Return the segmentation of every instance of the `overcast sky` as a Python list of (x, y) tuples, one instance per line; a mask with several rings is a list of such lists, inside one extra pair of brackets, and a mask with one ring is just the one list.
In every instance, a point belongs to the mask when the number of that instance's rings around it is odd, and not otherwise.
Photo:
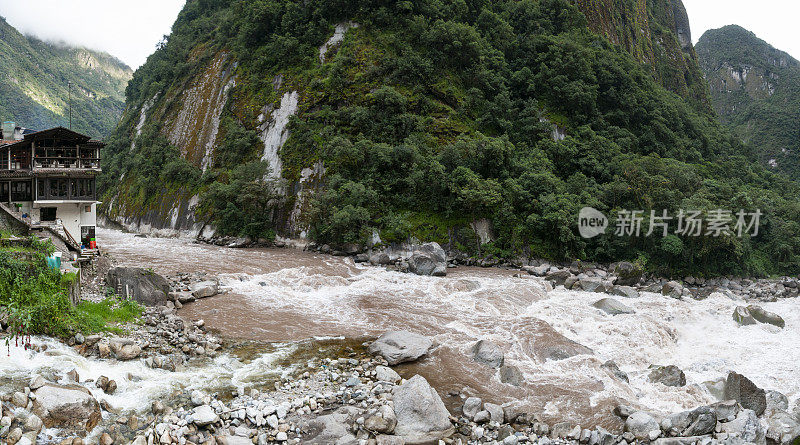
[[(68, 42), (106, 51), (119, 58), (135, 69), (144, 62), (162, 36), (169, 33), (172, 24), (186, 0), (0, 0), (0, 14), (19, 30), (47, 40), (63, 40)], [(800, 2), (793, 0), (683, 0), (690, 18), (693, 37), (695, 41), (707, 30), (731, 24), (741, 25), (776, 47), (800, 59), (800, 37), (797, 20), (800, 15)]]

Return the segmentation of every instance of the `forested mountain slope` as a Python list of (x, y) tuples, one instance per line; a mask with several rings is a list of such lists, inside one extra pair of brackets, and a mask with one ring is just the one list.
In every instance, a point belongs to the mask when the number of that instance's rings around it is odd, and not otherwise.
[[(796, 184), (759, 166), (749, 147), (720, 125), (709, 108), (706, 85), (699, 83), (682, 4), (672, 0), (572, 3), (566, 0), (425, 0), (392, 2), (360, 1), (189, 0), (167, 41), (134, 76), (126, 92), (128, 110), (107, 148), (104, 211), (109, 218), (135, 229), (269, 238), (277, 234), (339, 245), (433, 239), (472, 254), (608, 261), (631, 259), (659, 272), (708, 274), (800, 271), (800, 216)], [(616, 237), (610, 234), (586, 241), (577, 232), (577, 214), (586, 205), (612, 215), (620, 209), (663, 210), (759, 209), (764, 213), (758, 237)]]
[(732, 25), (723, 28), (706, 32), (698, 42), (697, 50), (702, 68), (709, 82), (714, 107), (724, 123), (728, 124), (739, 137), (758, 148), (761, 161), (770, 167), (786, 173), (795, 178), (800, 178), (800, 62), (786, 53), (771, 46), (751, 32), (738, 26)]
[(37, 130), (41, 130), (57, 126), (69, 126), (69, 97), (68, 82), (72, 82), (73, 110), (73, 129), (97, 138), (105, 137), (114, 129), (124, 109), (124, 89), (132, 74), (132, 69), (110, 55), (82, 48), (47, 43), (32, 37), (24, 36), (0, 17), (0, 93), (0, 120), (13, 121), (22, 126)]

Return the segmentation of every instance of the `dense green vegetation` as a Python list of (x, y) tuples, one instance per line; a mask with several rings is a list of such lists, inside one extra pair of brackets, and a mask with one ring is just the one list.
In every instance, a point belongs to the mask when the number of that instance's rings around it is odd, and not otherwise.
[[(566, 0), (423, 0), (388, 3), (375, 1), (197, 0), (188, 2), (166, 42), (135, 75), (125, 94), (132, 110), (157, 93), (183, 86), (220, 49), (230, 50), (239, 61), (237, 85), (225, 111), (224, 137), (213, 167), (189, 187), (204, 196), (206, 215), (228, 234), (255, 234), (277, 224), (294, 202), (264, 201), (248, 206), (228, 187), (271, 186), (242, 171), (260, 156), (253, 132), (263, 103), (278, 103), (284, 91), (300, 91), (300, 113), (290, 123), (291, 136), (281, 152), (284, 179), (291, 185), (299, 180), (301, 170), (322, 160), (326, 168), (325, 191), (317, 193), (306, 216), (312, 239), (337, 245), (364, 241), (377, 229), (386, 242), (415, 237), (449, 242), (471, 253), (605, 261), (633, 259), (660, 273), (725, 274), (800, 273), (800, 222), (796, 184), (757, 165), (752, 150), (719, 125), (705, 107), (687, 101), (656, 83), (650, 71), (626, 51), (589, 31), (586, 17)], [(662, 210), (760, 209), (764, 213), (758, 237), (655, 237), (622, 238), (608, 235), (589, 241), (577, 234), (577, 214), (582, 206), (592, 206), (610, 215), (621, 209)], [(128, 181), (145, 183), (164, 181), (162, 171), (149, 173), (127, 163), (134, 115), (129, 113), (108, 148), (110, 178), (129, 173), (146, 176)], [(319, 64), (318, 49), (332, 34), (335, 23), (354, 21), (361, 26), (350, 30), (341, 46), (329, 51), (327, 64)], [(493, 223), (495, 240), (481, 247), (467, 224), (482, 217)], [(106, 180), (108, 195), (141, 196), (144, 185), (117, 186), (115, 178)], [(551, 137), (554, 123), (566, 132), (566, 139), (556, 141)], [(283, 85), (275, 91), (274, 77), (281, 73)], [(175, 179), (166, 189), (185, 184)]]
[(0, 237), (0, 314), (9, 326), (9, 332), (18, 337), (29, 335), (42, 334), (57, 336), (66, 336), (75, 332), (95, 332), (115, 329), (112, 323), (128, 322), (141, 315), (141, 309), (134, 301), (119, 301), (111, 297), (99, 303), (85, 301), (74, 307), (70, 304), (69, 288), (78, 277), (73, 273), (63, 274), (47, 265), (46, 258), (53, 254), (54, 248), (50, 241), (44, 242), (32, 237), (23, 241), (11, 242)]
[(132, 73), (131, 69), (118, 60), (106, 54), (80, 48), (51, 44), (21, 34), (0, 17), (0, 52), (3, 56), (3, 62), (0, 66), (0, 121), (14, 121), (19, 125), (36, 130), (42, 130), (57, 126), (67, 127), (69, 123), (69, 97), (68, 82), (72, 82), (73, 129), (96, 138), (105, 137), (114, 129), (124, 109), (124, 88)]
[[(750, 32), (738, 26), (733, 25), (706, 32), (698, 42), (697, 51), (701, 66), (711, 85), (711, 95), (714, 106), (720, 117), (739, 137), (758, 148), (760, 159), (764, 165), (769, 165), (771, 160), (774, 167), (796, 179), (800, 177), (800, 98), (800, 62), (789, 55), (773, 47)], [(740, 79), (733, 78), (732, 73), (738, 75)]]

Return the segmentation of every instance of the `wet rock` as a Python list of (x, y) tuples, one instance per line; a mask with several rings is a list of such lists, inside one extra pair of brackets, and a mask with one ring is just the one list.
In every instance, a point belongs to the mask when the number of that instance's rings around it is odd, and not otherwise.
[(737, 306), (733, 313), (733, 320), (741, 326), (753, 325), (757, 323), (747, 308), (743, 306)]
[(770, 390), (765, 392), (766, 402), (766, 412), (789, 411), (789, 405), (788, 398), (783, 394), (777, 391)]
[(504, 355), (502, 350), (499, 346), (492, 342), (487, 340), (479, 340), (473, 347), (471, 351), (474, 361), (485, 364), (494, 368), (500, 368), (504, 362)]
[(526, 328), (528, 331), (527, 339), (532, 342), (532, 355), (542, 362), (549, 360), (563, 360), (578, 355), (590, 355), (594, 353), (593, 350), (576, 342), (569, 339), (558, 332), (550, 325), (542, 320), (534, 319), (530, 323)]
[(616, 300), (612, 298), (604, 298), (599, 300), (592, 305), (593, 307), (597, 308), (610, 315), (634, 314), (635, 312), (633, 309)]
[(618, 296), (626, 298), (639, 298), (640, 296), (639, 292), (634, 288), (629, 286), (625, 286), (615, 285), (612, 289), (612, 294)]
[(406, 331), (391, 331), (382, 335), (374, 342), (370, 345), (368, 349), (371, 354), (383, 356), (387, 361), (389, 365), (394, 365), (406, 362), (414, 361), (426, 355), (433, 344), (432, 340), (424, 336)]
[(476, 414), (482, 410), (482, 399), (475, 397), (470, 397), (465, 400), (462, 410), (464, 416), (471, 420), (475, 417)]
[(722, 432), (735, 435), (740, 438), (745, 442), (756, 443), (764, 443), (766, 431), (764, 429), (754, 411), (747, 409), (740, 411), (734, 420), (730, 422), (722, 423), (721, 428)]
[(44, 425), (42, 420), (34, 414), (34, 415), (29, 416), (26, 420), (24, 424), (24, 431), (28, 432), (31, 431), (37, 434), (41, 431)]
[(369, 258), (369, 262), (374, 266), (385, 265), (390, 264), (391, 260), (388, 254), (383, 252), (381, 252), (373, 255)]
[(566, 279), (572, 275), (569, 270), (558, 270), (550, 272), (546, 276), (546, 280), (552, 282), (553, 286), (564, 285)]
[(761, 323), (770, 324), (781, 328), (785, 328), (785, 322), (782, 317), (772, 312), (764, 310), (763, 308), (753, 305), (746, 307), (750, 313), (755, 320)]
[(547, 273), (550, 268), (550, 264), (545, 264), (538, 266), (525, 266), (521, 269), (528, 273), (528, 274), (539, 277), (544, 277)]
[(66, 374), (67, 378), (70, 382), (76, 383), (80, 382), (80, 377), (76, 369), (73, 369)]
[(613, 360), (609, 360), (602, 364), (601, 368), (608, 371), (618, 379), (625, 382), (629, 382), (629, 379), (626, 373), (621, 370), (618, 366)]
[(90, 392), (84, 388), (76, 385), (64, 386), (52, 384), (47, 384), (33, 392), (37, 398), (34, 402), (34, 413), (41, 418), (46, 428), (65, 428), (69, 429), (91, 431), (101, 419), (100, 405)]
[(24, 409), (27, 406), (28, 402), (28, 398), (25, 393), (20, 392), (16, 392), (12, 394), (11, 403), (16, 406)]
[(425, 442), (449, 436), (454, 430), (449, 418), (449, 413), (439, 396), (423, 377), (416, 375), (393, 390), (394, 402), (394, 408), (397, 419), (396, 434), (405, 438), (408, 444)]
[(192, 295), (196, 298), (199, 299), (210, 297), (217, 295), (219, 292), (217, 283), (213, 281), (202, 281), (204, 282), (195, 283), (190, 287)]
[(725, 386), (724, 398), (727, 400), (735, 400), (740, 403), (743, 408), (753, 410), (758, 417), (766, 411), (766, 395), (764, 390), (758, 387), (751, 381), (742, 375), (735, 372), (729, 372)]
[(12, 429), (9, 433), (6, 439), (7, 441), (10, 445), (17, 444), (20, 440), (22, 437), (23, 433), (22, 429), (17, 427), (17, 428)]
[(703, 406), (691, 411), (687, 411), (669, 416), (665, 421), (663, 426), (669, 426), (664, 429), (669, 431), (671, 435), (688, 437), (693, 436), (700, 436), (714, 433), (717, 422), (717, 418), (715, 410), (707, 406)]
[(643, 411), (637, 411), (632, 414), (626, 419), (625, 426), (625, 430), (633, 434), (638, 440), (650, 440), (650, 433), (653, 431), (660, 431), (660, 427), (657, 421), (649, 414)]
[(163, 276), (159, 275), (148, 269), (128, 267), (118, 267), (108, 270), (106, 277), (106, 281), (109, 288), (114, 289), (120, 289), (122, 293), (121, 297), (130, 298), (141, 304), (148, 306), (162, 306), (166, 304), (170, 290), (170, 286), (168, 281)]
[(392, 383), (396, 383), (401, 380), (401, 376), (396, 372), (390, 368), (385, 366), (377, 366), (375, 370), (376, 372), (376, 377), (378, 381), (384, 381)]
[(653, 365), (648, 376), (649, 380), (654, 383), (660, 383), (666, 386), (677, 387), (681, 387), (686, 385), (686, 380), (684, 372), (675, 365), (659, 366)]
[(114, 441), (109, 434), (104, 432), (101, 436), (99, 440), (99, 444), (102, 445), (111, 445), (115, 442)]
[(445, 276), (447, 268), (447, 261), (445, 252), (438, 243), (432, 242), (424, 244), (418, 248), (408, 260), (409, 271), (418, 275), (429, 276)]
[(521, 372), (518, 368), (512, 365), (503, 365), (500, 369), (499, 373), (500, 375), (500, 381), (514, 386), (520, 386), (524, 381), (524, 377)]
[(663, 285), (661, 291), (662, 295), (668, 296), (672, 298), (678, 299), (682, 299), (683, 290), (684, 290), (683, 286), (679, 283), (675, 281), (669, 281)]
[(301, 429), (308, 432), (302, 441), (303, 444), (316, 445), (345, 444), (357, 444), (358, 442), (354, 435), (350, 431), (350, 425), (361, 412), (357, 408), (350, 406), (343, 406), (333, 413), (310, 419), (303, 425)]

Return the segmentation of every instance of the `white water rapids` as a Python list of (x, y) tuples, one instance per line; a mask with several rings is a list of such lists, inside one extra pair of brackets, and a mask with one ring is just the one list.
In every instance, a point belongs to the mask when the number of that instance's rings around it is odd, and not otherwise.
[[(138, 238), (117, 231), (99, 230), (99, 244), (123, 264), (150, 267), (163, 274), (204, 271), (219, 276), (227, 294), (187, 305), (179, 314), (191, 319), (202, 319), (222, 336), (289, 343), (327, 335), (358, 339), (372, 337), (392, 329), (405, 329), (431, 336), (439, 346), (430, 357), (417, 364), (401, 366), (401, 374), (422, 373), (441, 393), (466, 388), (490, 401), (507, 402), (515, 400), (550, 419), (573, 419), (588, 427), (593, 422), (608, 425), (616, 399), (667, 413), (688, 409), (716, 401), (701, 383), (726, 376), (729, 369), (744, 374), (762, 388), (782, 391), (793, 403), (800, 395), (800, 351), (800, 313), (797, 298), (761, 305), (786, 319), (785, 329), (763, 324), (740, 327), (732, 319), (733, 308), (746, 303), (715, 294), (703, 301), (673, 299), (645, 292), (638, 300), (614, 297), (634, 309), (636, 314), (611, 316), (590, 305), (606, 295), (558, 289), (547, 293), (541, 279), (496, 269), (452, 268), (446, 278), (423, 277), (387, 271), (382, 268), (356, 265), (348, 258), (336, 258), (288, 249), (230, 249), (197, 244), (185, 239)], [(69, 348), (52, 343), (48, 353), (33, 355), (12, 349), (11, 360), (0, 360), (0, 374), (21, 379), (47, 368), (64, 373), (75, 367), (84, 379), (105, 375), (119, 382), (118, 396), (104, 396), (115, 406), (144, 409), (152, 399), (178, 387), (217, 388), (227, 380), (235, 387), (244, 387), (271, 372), (280, 373), (286, 369), (275, 369), (275, 355), (286, 354), (284, 347), (246, 366), (225, 354), (205, 366), (178, 373), (147, 369), (140, 363), (112, 363), (83, 359)], [(594, 355), (581, 355), (558, 361), (540, 361), (530, 352), (531, 335), (539, 328), (535, 319), (546, 321), (560, 334), (594, 350)], [(500, 382), (496, 372), (471, 361), (469, 350), (481, 338), (490, 339), (503, 347), (507, 363), (518, 366), (527, 380), (520, 389)], [(676, 365), (686, 372), (687, 386), (678, 389), (648, 382), (650, 364)], [(612, 358), (630, 378), (630, 385), (618, 380), (599, 366)], [(127, 373), (142, 378), (137, 382), (127, 380)]]

